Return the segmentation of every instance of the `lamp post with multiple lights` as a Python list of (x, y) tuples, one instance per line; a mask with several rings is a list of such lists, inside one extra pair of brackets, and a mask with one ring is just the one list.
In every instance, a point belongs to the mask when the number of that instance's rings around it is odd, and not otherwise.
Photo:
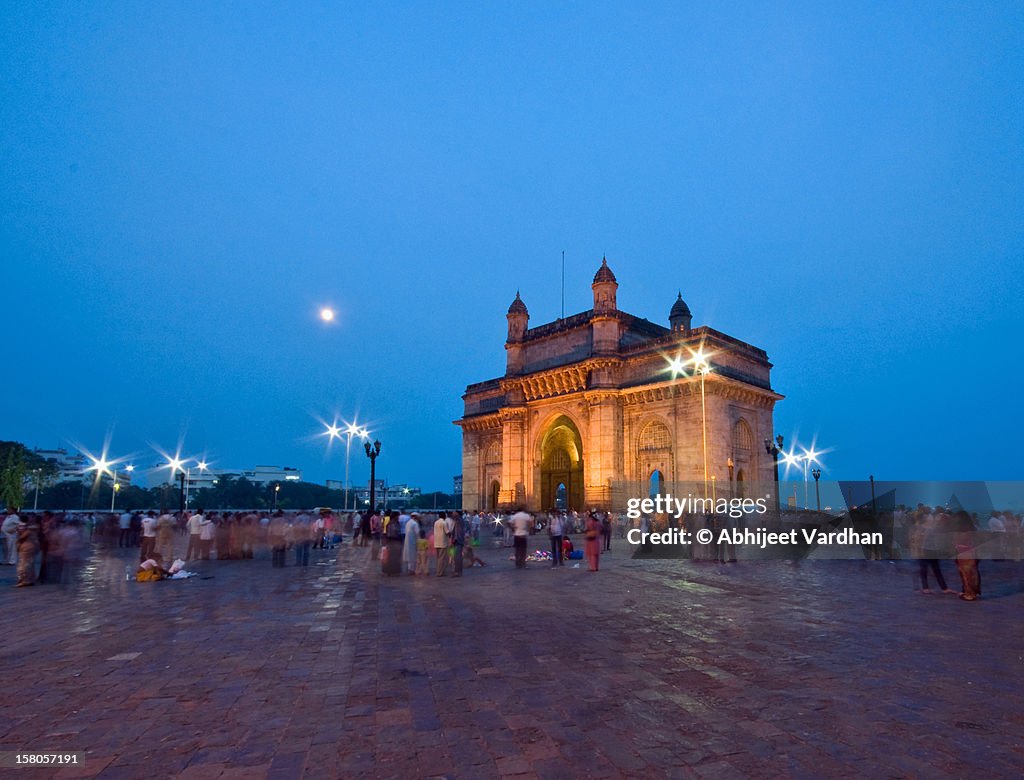
[(669, 362), (669, 368), (674, 378), (682, 374), (686, 373), (685, 368), (687, 364), (691, 365), (694, 371), (700, 375), (703, 466), (704, 497), (708, 498), (709, 475), (708, 460), (708, 447), (705, 384), (706, 375), (712, 371), (707, 355), (701, 349), (696, 352), (691, 352), (692, 358), (686, 362), (677, 357)]
[(817, 510), (820, 514), (821, 508), (819, 482), (822, 473), (820, 467), (815, 467), (811, 472), (812, 475), (815, 481), (816, 496)]
[[(368, 440), (370, 436), (369, 431), (364, 427), (360, 427), (355, 423), (347, 423), (344, 431), (336, 425), (327, 426), (326, 434), (332, 439), (345, 436), (346, 440), (345, 482), (344, 509), (345, 513), (349, 511), (349, 496), (351, 492), (349, 476), (350, 472), (350, 448), (353, 437), (358, 437), (364, 440)], [(353, 511), (355, 507), (353, 502)]]
[(710, 366), (704, 357), (702, 353), (698, 353), (693, 360), (695, 369), (700, 374), (701, 380), (702, 437), (704, 469), (704, 488), (705, 498), (707, 498), (708, 484), (708, 451), (707, 424), (705, 400), (705, 377), (710, 371)]
[(811, 465), (819, 463), (818, 458), (819, 453), (815, 451), (813, 444), (810, 449), (805, 449), (801, 455), (792, 455), (792, 461), (801, 463), (803, 472), (805, 491), (805, 498), (804, 509), (809, 508), (808, 470)]
[(376, 510), (375, 501), (375, 462), (381, 451), (381, 441), (375, 440), (372, 444), (368, 441), (364, 442), (365, 455), (370, 459), (371, 466), (370, 479), (370, 495), (369, 502), (371, 515)]
[(179, 480), (179, 513), (184, 515), (186, 504), (186, 471), (183, 464), (186, 463), (176, 456), (172, 458), (169, 457), (166, 465), (170, 470), (170, 481), (173, 485), (176, 473)]

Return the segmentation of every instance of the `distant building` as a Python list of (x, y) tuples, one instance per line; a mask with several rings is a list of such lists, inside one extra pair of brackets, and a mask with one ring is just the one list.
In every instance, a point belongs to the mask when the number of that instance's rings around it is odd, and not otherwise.
[(463, 489), (463, 479), (461, 474), (457, 475), (453, 478), (453, 494), (456, 496), (461, 496)]
[[(96, 471), (90, 468), (93, 464), (85, 455), (77, 452), (70, 453), (64, 448), (50, 449), (33, 448), (33, 453), (40, 458), (53, 464), (56, 470), (55, 474), (45, 482), (52, 484), (68, 481), (79, 482), (93, 482), (96, 478)], [(122, 485), (130, 485), (132, 480), (132, 472), (125, 468), (126, 464), (118, 464), (116, 468), (117, 482)], [(100, 475), (101, 480), (108, 482), (113, 478), (109, 472)], [(26, 479), (31, 477), (27, 474)]]
[[(385, 484), (384, 480), (377, 480), (374, 489), (375, 494), (374, 499), (378, 507), (394, 508), (399, 509), (416, 503), (416, 499), (423, 494), (420, 487), (410, 487), (405, 484)], [(365, 509), (369, 507), (369, 486), (353, 489), (355, 507), (359, 509)]]
[[(215, 488), (221, 478), (226, 477), (237, 479), (243, 478), (252, 483), (263, 486), (275, 483), (298, 482), (302, 480), (302, 472), (294, 467), (257, 466), (249, 470), (211, 467), (201, 469), (194, 464), (184, 469), (188, 490), (193, 491), (206, 488), (210, 489)], [(177, 484), (180, 477), (176, 472), (167, 482)], [(169, 469), (163, 468), (163, 475), (169, 475)]]

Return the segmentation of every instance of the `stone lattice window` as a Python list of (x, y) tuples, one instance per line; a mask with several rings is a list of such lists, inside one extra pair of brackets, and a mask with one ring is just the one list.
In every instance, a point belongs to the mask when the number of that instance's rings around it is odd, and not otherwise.
[(753, 436), (750, 428), (746, 421), (742, 419), (735, 424), (733, 431), (733, 448), (734, 452), (737, 457), (749, 457), (753, 449)]
[(496, 441), (488, 445), (486, 450), (485, 463), (492, 464), (501, 463), (501, 443)]
[(656, 421), (652, 421), (645, 426), (640, 435), (638, 449), (642, 452), (662, 451), (671, 449), (671, 439), (669, 430), (663, 423)]
[(571, 462), (569, 454), (564, 450), (557, 450), (551, 454), (550, 463), (550, 468), (553, 470), (569, 470), (571, 466)]

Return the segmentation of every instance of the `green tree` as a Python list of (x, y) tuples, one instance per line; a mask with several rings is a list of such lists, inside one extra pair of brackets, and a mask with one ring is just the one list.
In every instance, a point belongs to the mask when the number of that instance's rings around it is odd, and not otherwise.
[(21, 507), (23, 503), (25, 484), (26, 469), (30, 453), (24, 445), (18, 442), (4, 441), (0, 443), (0, 501), (9, 506)]

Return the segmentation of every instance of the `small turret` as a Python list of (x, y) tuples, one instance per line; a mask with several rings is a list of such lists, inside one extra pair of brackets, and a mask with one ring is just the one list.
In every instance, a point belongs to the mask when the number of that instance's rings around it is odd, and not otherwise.
[(671, 308), (669, 317), (671, 332), (688, 334), (691, 328), (692, 314), (686, 303), (682, 299), (680, 290), (676, 301)]
[(522, 340), (527, 329), (529, 316), (528, 310), (518, 291), (514, 300), (509, 307), (507, 315), (508, 325), (508, 341), (510, 342)]
[(595, 274), (592, 286), (594, 301), (594, 313), (607, 313), (617, 310), (617, 303), (616, 298), (618, 285), (615, 276), (608, 266), (606, 257), (603, 257), (601, 266)]

